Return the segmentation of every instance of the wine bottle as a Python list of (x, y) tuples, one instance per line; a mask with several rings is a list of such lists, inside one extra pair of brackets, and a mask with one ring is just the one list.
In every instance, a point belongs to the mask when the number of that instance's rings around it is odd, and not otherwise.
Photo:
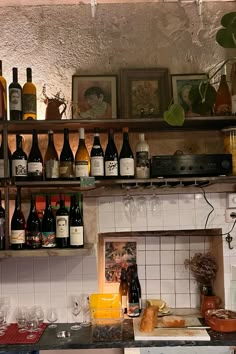
[(32, 144), (30, 152), (28, 158), (28, 176), (30, 180), (42, 180), (43, 178), (43, 162), (42, 155), (39, 148), (37, 131), (33, 128), (32, 140)]
[(49, 131), (48, 132), (48, 144), (44, 159), (45, 169), (45, 176), (46, 180), (55, 180), (59, 178), (59, 161), (57, 152), (54, 145), (53, 134), (54, 134), (52, 130), (51, 130)]
[(12, 177), (14, 177), (16, 181), (20, 181), (27, 180), (27, 156), (22, 147), (22, 136), (18, 134), (16, 136), (16, 149), (14, 153), (12, 155)]
[(10, 116), (10, 120), (15, 120), (17, 121), (22, 120), (22, 88), (21, 86), (18, 82), (18, 69), (14, 67), (12, 70), (13, 70), (13, 80), (11, 84), (9, 86), (9, 104)]
[(98, 178), (100, 178), (104, 177), (104, 154), (103, 150), (101, 146), (99, 134), (97, 130), (98, 129), (95, 129), (93, 145), (91, 151), (90, 155), (91, 165), (91, 176)]
[(71, 218), (73, 214), (74, 210), (76, 206), (76, 195), (74, 194), (70, 196), (70, 203), (69, 218), (69, 224), (71, 219)]
[(126, 269), (124, 268), (121, 269), (121, 274), (119, 287), (119, 291), (121, 304), (122, 310), (124, 314), (127, 314), (127, 303), (128, 285), (126, 273)]
[(5, 248), (5, 210), (2, 205), (2, 194), (0, 189), (0, 250), (4, 250)]
[(51, 204), (51, 199), (49, 195), (47, 195), (46, 198), (46, 204), (42, 220), (42, 247), (45, 248), (49, 248), (56, 247), (56, 223)]
[(11, 175), (11, 153), (9, 147), (7, 142), (7, 154), (8, 158), (7, 163), (7, 168), (6, 173), (5, 175), (5, 170), (4, 147), (4, 135), (2, 130), (1, 134), (2, 138), (1, 140), (0, 151), (0, 179), (7, 178), (9, 178)]
[(29, 215), (27, 219), (26, 228), (26, 247), (32, 249), (36, 249), (41, 248), (42, 242), (41, 224), (40, 221), (36, 208), (35, 200), (35, 196), (31, 193), (31, 202)]
[(131, 274), (131, 280), (128, 292), (128, 312), (127, 312), (129, 317), (138, 317), (140, 314), (139, 295), (139, 293), (137, 285), (135, 272), (134, 270)]
[(226, 80), (226, 66), (224, 66), (221, 71), (221, 77), (219, 86), (216, 94), (215, 107), (215, 115), (230, 115), (232, 111), (232, 106), (230, 89)]
[(69, 214), (67, 208), (65, 207), (65, 203), (64, 196), (61, 195), (60, 200), (60, 206), (56, 213), (56, 241), (57, 247), (61, 248), (65, 248), (69, 246)]
[(137, 264), (134, 264), (133, 266), (134, 272), (134, 276), (136, 281), (136, 285), (138, 290), (139, 298), (139, 311), (141, 314), (142, 308), (142, 300), (141, 296), (142, 294), (141, 289), (141, 285), (139, 280), (138, 273)]
[(64, 141), (62, 150), (60, 156), (59, 174), (61, 179), (72, 179), (74, 175), (73, 171), (74, 169), (74, 158), (69, 142), (69, 132), (67, 128), (65, 128), (64, 131)]
[(89, 176), (90, 172), (90, 159), (88, 151), (85, 144), (85, 137), (84, 128), (80, 128), (79, 131), (79, 143), (75, 157), (75, 174), (76, 178), (85, 177)]
[(231, 81), (231, 93), (232, 109), (232, 114), (235, 115), (236, 113), (236, 63), (233, 63), (231, 69), (230, 77)]
[(25, 229), (26, 231), (25, 219), (21, 209), (21, 200), (19, 190), (16, 194), (15, 201), (15, 207), (13, 215), (11, 221), (11, 225), (10, 244), (10, 248), (14, 250), (17, 250), (24, 249), (25, 245)]
[(123, 178), (134, 178), (134, 156), (130, 146), (129, 141), (128, 128), (123, 128), (123, 142), (119, 158), (120, 168), (120, 176)]
[(37, 118), (37, 104), (36, 87), (32, 82), (32, 69), (27, 67), (26, 71), (27, 81), (24, 85), (23, 88), (23, 93), (22, 97), (23, 103), (23, 120), (36, 120)]
[(112, 178), (117, 178), (119, 174), (118, 167), (119, 162), (118, 161), (118, 154), (116, 146), (114, 140), (114, 133), (113, 129), (109, 129), (108, 134), (108, 141), (107, 146), (105, 150), (105, 155), (104, 159), (105, 163), (105, 177)]
[(76, 203), (75, 203), (71, 214), (70, 221), (70, 247), (75, 248), (83, 248), (84, 246), (84, 241), (83, 222), (81, 212), (78, 204)]
[(7, 84), (5, 79), (2, 75), (2, 60), (0, 60), (0, 120), (7, 120)]
[(149, 178), (150, 176), (150, 164), (149, 147), (148, 143), (145, 141), (145, 137), (143, 133), (139, 134), (139, 141), (137, 145), (136, 146), (136, 164), (135, 177), (138, 178)]

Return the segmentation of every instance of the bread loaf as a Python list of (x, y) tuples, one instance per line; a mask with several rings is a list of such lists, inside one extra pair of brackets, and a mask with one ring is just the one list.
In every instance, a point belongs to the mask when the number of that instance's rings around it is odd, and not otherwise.
[(180, 327), (184, 327), (185, 325), (185, 319), (179, 316), (165, 316), (162, 318), (163, 326), (166, 327), (176, 327), (176, 328)]
[(153, 305), (148, 307), (144, 310), (142, 318), (141, 317), (140, 330), (141, 332), (145, 332), (149, 333), (152, 332), (155, 327), (156, 327), (157, 323), (158, 307)]

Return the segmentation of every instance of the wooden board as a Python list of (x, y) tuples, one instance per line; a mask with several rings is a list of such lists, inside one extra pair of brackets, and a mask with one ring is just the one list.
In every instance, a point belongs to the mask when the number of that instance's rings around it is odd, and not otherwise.
[[(176, 340), (174, 341), (183, 340), (193, 340), (210, 341), (210, 337), (205, 329), (195, 329), (179, 328), (171, 329), (160, 327), (155, 329), (150, 333), (144, 333), (139, 331), (140, 324), (141, 318), (133, 319), (134, 332), (135, 340)], [(194, 326), (201, 325), (200, 321), (196, 318), (192, 317), (185, 317), (185, 326)], [(159, 322), (159, 326), (161, 326), (161, 322)]]

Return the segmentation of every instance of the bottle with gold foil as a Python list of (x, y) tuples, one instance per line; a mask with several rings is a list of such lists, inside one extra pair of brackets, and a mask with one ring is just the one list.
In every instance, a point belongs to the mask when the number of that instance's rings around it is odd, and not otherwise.
[(79, 131), (79, 143), (77, 151), (75, 157), (75, 174), (76, 178), (84, 177), (88, 177), (90, 173), (90, 158), (85, 142), (85, 135), (84, 128), (80, 128)]
[(0, 120), (7, 120), (7, 84), (5, 79), (2, 75), (2, 62), (0, 59)]
[(215, 110), (215, 115), (219, 115), (223, 116), (226, 115), (230, 115), (232, 111), (231, 95), (229, 87), (226, 78), (226, 67), (224, 66), (221, 70), (221, 77), (219, 86), (216, 95), (215, 107), (214, 112)]
[(32, 81), (32, 71), (31, 67), (26, 69), (27, 81), (23, 87), (22, 97), (23, 103), (23, 120), (36, 120), (37, 118), (37, 106), (36, 87)]
[(232, 114), (235, 115), (236, 115), (236, 61), (232, 66), (230, 75), (231, 83), (231, 93), (232, 109)]

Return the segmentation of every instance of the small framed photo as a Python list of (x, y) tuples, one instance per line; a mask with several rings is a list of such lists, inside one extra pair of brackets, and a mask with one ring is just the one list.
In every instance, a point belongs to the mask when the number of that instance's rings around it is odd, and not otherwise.
[(120, 73), (121, 75), (121, 108), (122, 118), (126, 119), (135, 118), (144, 118), (161, 117), (170, 104), (170, 79), (169, 70), (166, 68), (156, 68), (152, 69), (122, 69)]
[(176, 103), (180, 104), (183, 108), (185, 112), (185, 117), (192, 116), (198, 116), (201, 115), (195, 112), (194, 113), (193, 104), (193, 100), (190, 96), (190, 92), (192, 88), (198, 86), (201, 82), (202, 81), (207, 79), (208, 78), (207, 74), (203, 73), (199, 73), (201, 74), (175, 74), (171, 75), (173, 100), (175, 104)]
[(72, 119), (106, 119), (117, 118), (117, 75), (107, 76), (109, 75), (96, 76), (72, 75)]

